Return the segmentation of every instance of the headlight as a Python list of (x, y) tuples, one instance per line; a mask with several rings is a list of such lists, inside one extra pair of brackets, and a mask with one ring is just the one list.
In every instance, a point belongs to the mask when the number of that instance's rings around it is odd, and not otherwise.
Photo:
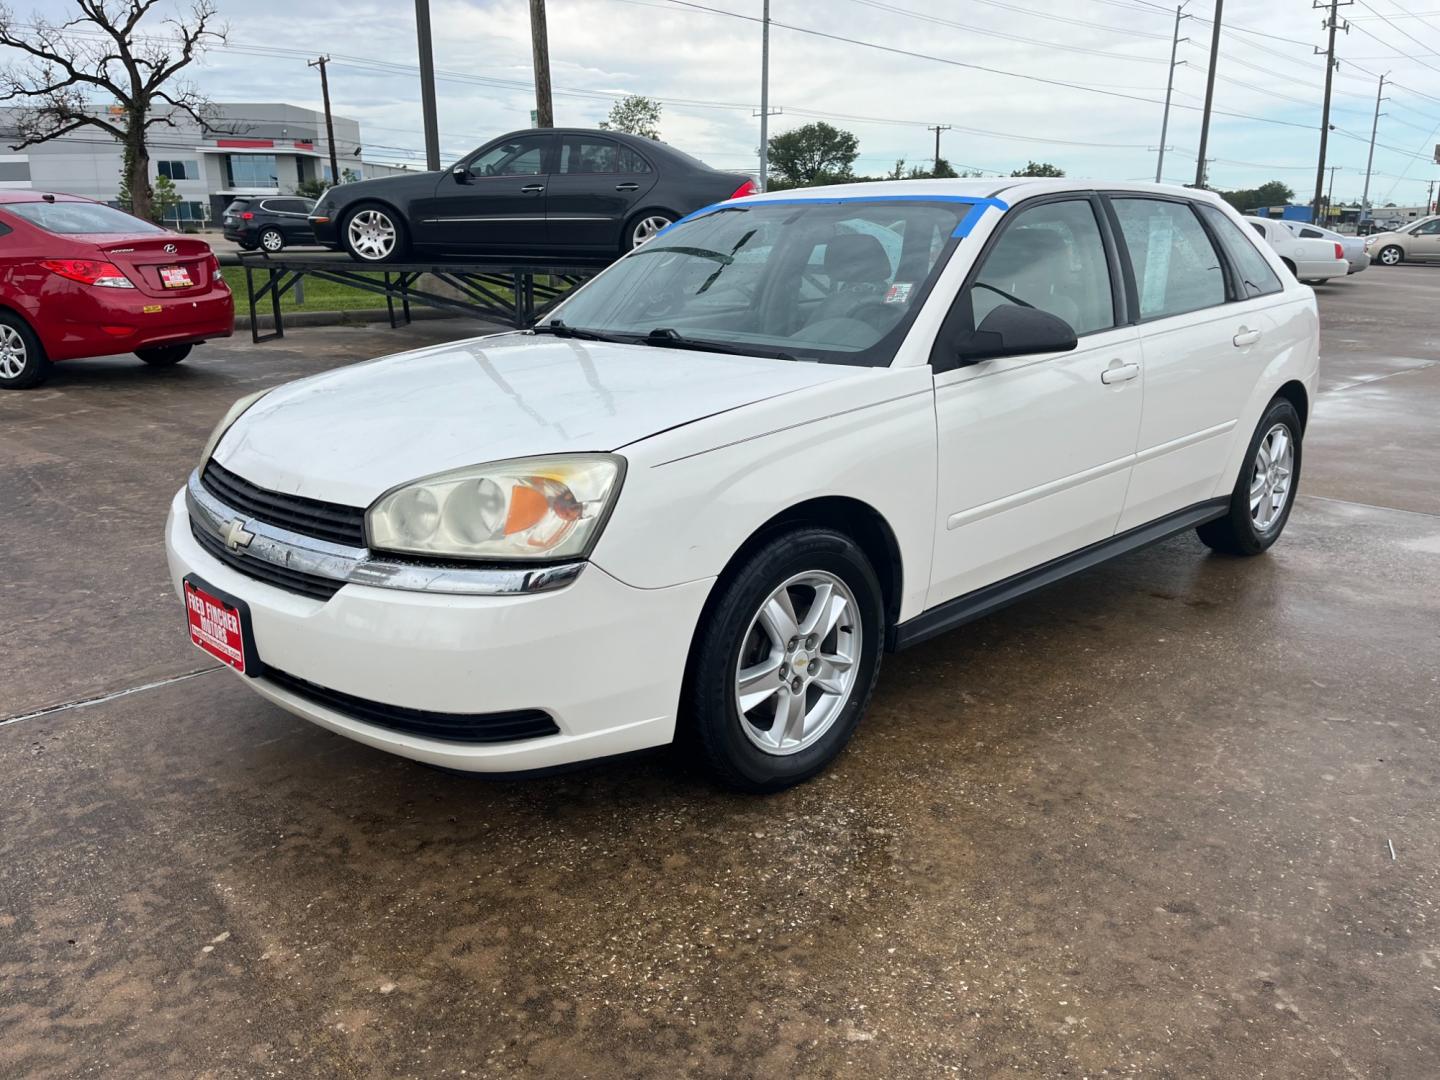
[(244, 396), (234, 403), (213, 430), (204, 447), (200, 460), (200, 466), (202, 470), (223, 436), (239, 417), (261, 398), (271, 391), (274, 387)]
[(503, 560), (580, 558), (587, 555), (597, 540), (623, 478), (624, 459), (614, 455), (578, 454), (508, 460), (451, 471), (394, 489), (380, 498), (366, 513), (368, 544), (375, 549), (436, 557)]

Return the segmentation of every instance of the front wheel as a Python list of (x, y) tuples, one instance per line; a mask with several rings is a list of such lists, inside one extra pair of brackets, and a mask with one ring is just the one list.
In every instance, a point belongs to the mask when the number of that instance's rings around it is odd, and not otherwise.
[(692, 737), (710, 770), (726, 784), (752, 792), (775, 792), (810, 778), (831, 763), (847, 744), (867, 706), (879, 671), (884, 623), (882, 594), (874, 571), (861, 548), (847, 536), (827, 528), (799, 527), (775, 534), (722, 582), (695, 639), (685, 699), (684, 735)]
[(1302, 426), (1294, 406), (1287, 400), (1275, 399), (1262, 418), (1247, 450), (1246, 463), (1233, 491), (1229, 510), (1225, 516), (1198, 527), (1197, 533), (1202, 542), (1214, 550), (1237, 555), (1257, 555), (1269, 548), (1279, 537), (1288, 519), (1297, 489), (1301, 464)]
[(136, 350), (136, 356), (148, 365), (159, 367), (167, 367), (175, 365), (183, 361), (190, 354), (193, 344), (176, 344), (178, 345), (157, 346)]
[(404, 226), (395, 211), (375, 205), (365, 205), (355, 210), (346, 218), (342, 231), (342, 243), (352, 257), (363, 262), (382, 263), (398, 260), (406, 252), (407, 240)]
[(1393, 245), (1386, 245), (1378, 254), (1377, 260), (1381, 265), (1390, 266), (1395, 266), (1402, 262), (1404, 258), (1404, 252), (1399, 246)]

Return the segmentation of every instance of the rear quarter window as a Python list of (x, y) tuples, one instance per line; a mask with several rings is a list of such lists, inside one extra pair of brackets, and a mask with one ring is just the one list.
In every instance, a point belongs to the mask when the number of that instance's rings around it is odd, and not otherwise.
[(1277, 293), (1283, 291), (1283, 284), (1253, 241), (1225, 214), (1217, 208), (1201, 204), (1197, 209), (1217, 238), (1235, 271), (1246, 298)]

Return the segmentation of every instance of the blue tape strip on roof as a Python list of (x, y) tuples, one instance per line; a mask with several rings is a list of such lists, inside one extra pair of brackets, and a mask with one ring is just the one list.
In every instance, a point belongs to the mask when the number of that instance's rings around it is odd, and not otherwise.
[(891, 195), (790, 197), (781, 199), (759, 199), (752, 201), (727, 201), (709, 205), (691, 213), (661, 230), (659, 236), (681, 224), (724, 210), (746, 210), (753, 206), (796, 205), (810, 204), (835, 205), (854, 203), (935, 202), (968, 204), (970, 208), (951, 234), (961, 239), (970, 233), (988, 208), (993, 207), (1003, 212), (1008, 209), (1008, 204), (999, 198), (945, 195), (896, 194)]

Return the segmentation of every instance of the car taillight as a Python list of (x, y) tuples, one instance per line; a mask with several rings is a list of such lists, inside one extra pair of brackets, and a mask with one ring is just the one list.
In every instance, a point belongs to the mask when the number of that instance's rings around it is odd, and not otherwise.
[(62, 277), (88, 285), (110, 288), (135, 288), (134, 284), (113, 263), (90, 260), (42, 260), (40, 266)]
[(1336, 259), (1344, 262), (1345, 258), (1342, 244), (1338, 242), (1334, 244)]
[(253, 212), (248, 211), (244, 211), (239, 215), (242, 220), (252, 220), (254, 216)]
[(756, 193), (758, 189), (752, 180), (747, 179), (744, 183), (733, 192), (729, 198), (734, 199), (745, 197)]

